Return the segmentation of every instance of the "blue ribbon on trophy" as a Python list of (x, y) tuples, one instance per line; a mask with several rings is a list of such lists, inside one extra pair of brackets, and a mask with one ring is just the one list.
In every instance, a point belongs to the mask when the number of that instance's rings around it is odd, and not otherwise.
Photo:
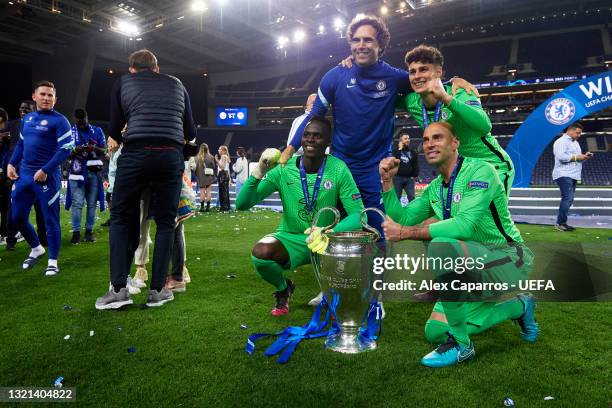
[(376, 243), (380, 238), (380, 234), (363, 219), (367, 211), (377, 211), (384, 219), (384, 214), (379, 209), (369, 208), (361, 212), (361, 224), (368, 231), (331, 232), (332, 228), (336, 225), (340, 217), (338, 209), (326, 207), (317, 212), (311, 224), (316, 227), (321, 212), (332, 211), (336, 217), (334, 223), (323, 229), (330, 242), (324, 254), (311, 253), (311, 258), (317, 280), (324, 295), (322, 301), (316, 309), (309, 323), (303, 326), (290, 326), (276, 333), (255, 333), (248, 337), (245, 351), (252, 356), (257, 340), (268, 337), (278, 337), (275, 341), (263, 354), (269, 357), (279, 355), (277, 363), (281, 364), (286, 363), (302, 340), (326, 337), (325, 347), (330, 350), (343, 353), (358, 353), (375, 349), (382, 330), (382, 308), (378, 301), (378, 297), (372, 286), (373, 276), (373, 259), (384, 254)]

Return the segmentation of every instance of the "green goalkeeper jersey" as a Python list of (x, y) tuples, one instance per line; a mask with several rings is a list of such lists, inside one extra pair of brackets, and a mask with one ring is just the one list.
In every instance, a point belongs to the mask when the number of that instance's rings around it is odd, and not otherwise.
[(512, 221), (507, 205), (506, 194), (496, 171), (490, 164), (476, 158), (464, 157), (457, 171), (454, 185), (450, 196), (451, 204), (450, 218), (443, 220), (443, 205), (448, 202), (448, 192), (449, 186), (445, 185), (441, 175), (435, 178), (424, 191), (422, 195), (409, 203), (407, 207), (402, 207), (393, 188), (383, 194), (384, 205), (388, 215), (398, 223), (409, 226), (416, 225), (433, 216), (441, 220), (429, 226), (431, 238), (441, 237), (458, 239), (464, 241), (473, 241), (485, 244), (503, 244), (513, 242), (524, 243), (520, 233)]
[[(462, 156), (482, 159), (494, 166), (502, 178), (504, 173), (513, 172), (513, 165), (510, 157), (491, 134), (492, 125), (488, 116), (482, 108), (479, 98), (474, 95), (470, 95), (463, 89), (459, 89), (453, 97), (449, 106), (442, 105), (439, 120), (451, 124), (460, 142), (459, 152)], [(407, 110), (423, 129), (422, 100), (419, 94), (414, 92), (398, 99), (396, 107)], [(433, 123), (435, 118), (435, 108), (426, 108), (428, 123)], [(452, 88), (446, 87), (447, 93), (452, 94)]]
[[(348, 168), (344, 162), (328, 154), (316, 201), (312, 211), (308, 210), (303, 192), (298, 160), (302, 160), (300, 156), (295, 156), (288, 161), (284, 167), (279, 165), (269, 171), (261, 181), (252, 176), (247, 179), (236, 200), (236, 209), (245, 210), (257, 204), (274, 192), (278, 191), (282, 202), (283, 212), (281, 222), (277, 230), (278, 232), (302, 233), (310, 227), (314, 214), (323, 207), (332, 207), (337, 208), (340, 202), (348, 215), (333, 230), (338, 231), (361, 230), (360, 213), (364, 209), (360, 193)], [(311, 200), (318, 173), (307, 174), (308, 193)], [(325, 212), (319, 219), (318, 226), (325, 226), (331, 224), (334, 216), (329, 212)]]

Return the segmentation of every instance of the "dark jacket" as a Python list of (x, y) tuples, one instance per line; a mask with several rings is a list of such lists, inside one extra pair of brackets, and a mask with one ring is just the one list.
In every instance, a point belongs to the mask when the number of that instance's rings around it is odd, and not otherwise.
[(401, 150), (396, 149), (392, 152), (394, 157), (400, 159), (400, 164), (399, 169), (397, 175), (403, 177), (418, 177), (419, 173), (418, 160), (418, 155), (415, 149), (405, 148)]
[[(195, 125), (193, 120), (189, 97), (182, 83), (175, 77), (146, 70), (142, 70), (138, 72), (126, 74), (117, 80), (111, 93), (111, 116), (109, 130), (109, 136), (126, 144), (142, 141), (155, 144), (183, 144), (185, 140), (193, 140), (196, 135)], [(127, 128), (122, 140), (121, 130), (127, 122)]]

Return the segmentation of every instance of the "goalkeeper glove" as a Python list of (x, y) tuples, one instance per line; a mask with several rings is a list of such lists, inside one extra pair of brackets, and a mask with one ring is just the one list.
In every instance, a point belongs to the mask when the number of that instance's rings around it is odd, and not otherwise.
[(253, 169), (252, 174), (256, 179), (262, 179), (266, 173), (278, 164), (281, 154), (280, 150), (273, 148), (266, 148), (262, 154), (256, 167)]
[(321, 232), (324, 230), (320, 227), (312, 227), (304, 231), (305, 234), (309, 234), (306, 240), (308, 248), (315, 253), (324, 254), (329, 242), (329, 238)]

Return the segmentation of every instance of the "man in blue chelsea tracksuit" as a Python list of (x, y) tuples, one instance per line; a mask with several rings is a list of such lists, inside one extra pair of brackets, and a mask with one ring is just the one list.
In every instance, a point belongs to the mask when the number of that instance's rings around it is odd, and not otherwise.
[(48, 266), (45, 272), (45, 276), (55, 276), (59, 271), (57, 264), (61, 236), (59, 214), (59, 199), (61, 187), (60, 166), (68, 157), (74, 145), (70, 124), (66, 118), (53, 110), (56, 100), (56, 91), (53, 82), (41, 81), (35, 85), (32, 98), (36, 104), (37, 110), (26, 115), (22, 120), (20, 137), (7, 168), (7, 176), (15, 181), (12, 193), (12, 215), (13, 221), (32, 249), (29, 255), (23, 262), (22, 269), (30, 269), (44, 256), (45, 250), (29, 220), (30, 211), (35, 200), (39, 201), (46, 227), (49, 250)]
[[(390, 34), (380, 18), (368, 16), (351, 22), (347, 31), (354, 63), (350, 69), (338, 66), (327, 72), (321, 80), (314, 106), (310, 113), (311, 116), (324, 116), (331, 105), (333, 107), (334, 131), (331, 151), (333, 155), (343, 160), (348, 166), (360, 191), (364, 206), (383, 209), (381, 201), (381, 184), (377, 169), (380, 161), (390, 155), (394, 126), (395, 97), (399, 93), (406, 93), (409, 89), (408, 73), (379, 60), (389, 43)], [(282, 165), (300, 145), (303, 129), (298, 129), (281, 158)], [(382, 221), (377, 217), (370, 223), (382, 232), (380, 225)], [(307, 118), (302, 124), (309, 123)]]

